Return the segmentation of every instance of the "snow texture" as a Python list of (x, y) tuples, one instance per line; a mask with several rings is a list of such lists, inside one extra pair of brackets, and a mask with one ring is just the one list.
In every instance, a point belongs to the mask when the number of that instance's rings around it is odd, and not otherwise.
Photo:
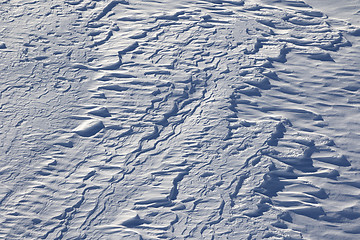
[(0, 0), (0, 148), (0, 239), (343, 239), (360, 239), (360, 147), (360, 56), (360, 1), (282, 0), (111, 0)]

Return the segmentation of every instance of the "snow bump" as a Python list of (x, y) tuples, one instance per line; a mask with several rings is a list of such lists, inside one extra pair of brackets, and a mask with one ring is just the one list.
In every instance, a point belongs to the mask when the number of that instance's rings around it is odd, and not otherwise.
[(102, 121), (98, 120), (86, 120), (76, 128), (75, 127), (74, 132), (81, 136), (85, 137), (89, 137), (94, 135), (100, 131), (105, 127)]

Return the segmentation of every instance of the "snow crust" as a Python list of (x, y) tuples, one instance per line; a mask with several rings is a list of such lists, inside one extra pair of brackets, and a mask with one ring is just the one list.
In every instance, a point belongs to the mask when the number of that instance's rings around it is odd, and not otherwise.
[(360, 111), (360, 0), (335, 1), (305, 0), (178, 0), (66, 0), (0, 0), (0, 181), (0, 239), (360, 239), (360, 196)]

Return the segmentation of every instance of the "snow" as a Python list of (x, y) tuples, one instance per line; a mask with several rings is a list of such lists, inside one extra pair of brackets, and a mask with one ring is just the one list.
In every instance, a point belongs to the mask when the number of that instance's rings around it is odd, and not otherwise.
[(104, 128), (102, 121), (96, 120), (86, 120), (80, 125), (74, 129), (74, 132), (84, 137), (89, 137), (94, 135), (100, 131)]
[(154, 1), (132, 0), (110, 1), (0, 0), (0, 144), (1, 148), (0, 175), (0, 239), (358, 239), (360, 234), (360, 165), (359, 160), (360, 120), (360, 40), (360, 0), (335, 1), (305, 0), (218, 0), (180, 1), (162, 0)]

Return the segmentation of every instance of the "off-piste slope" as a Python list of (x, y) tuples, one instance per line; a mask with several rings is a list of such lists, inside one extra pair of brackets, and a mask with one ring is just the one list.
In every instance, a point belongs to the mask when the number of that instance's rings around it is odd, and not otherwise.
[(335, 22), (321, 11), (302, 1), (216, 1), (124, 1), (116, 1), (4, 2), (4, 27), (1, 33), (5, 46), (1, 51), (3, 55), (1, 99), (3, 117), (1, 177), (4, 187), (2, 191), (0, 236), (7, 239), (309, 239), (356, 239), (360, 231), (357, 222), (360, 216), (359, 203), (359, 182), (356, 143), (359, 127), (359, 43), (357, 26), (337, 21), (336, 27), (328, 23)]

